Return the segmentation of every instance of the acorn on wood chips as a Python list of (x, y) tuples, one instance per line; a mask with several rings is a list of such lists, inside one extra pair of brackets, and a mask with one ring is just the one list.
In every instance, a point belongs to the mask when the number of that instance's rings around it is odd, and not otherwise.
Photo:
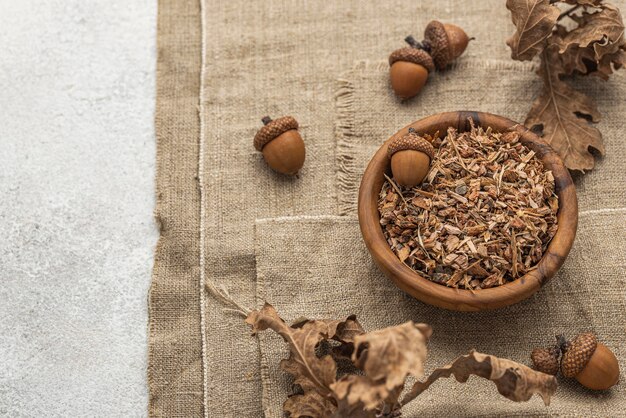
[(401, 261), (431, 281), (454, 288), (471, 289), (490, 288), (515, 280), (532, 270), (542, 257), (557, 228), (558, 198), (555, 193), (554, 177), (532, 151), (522, 144), (517, 133), (511, 132), (501, 134), (473, 126), (470, 132), (458, 133), (451, 128), (444, 139), (426, 137), (435, 146), (435, 155), (425, 181), (421, 186), (402, 189), (389, 178), (384, 184), (379, 199), (380, 220), (386, 240)]

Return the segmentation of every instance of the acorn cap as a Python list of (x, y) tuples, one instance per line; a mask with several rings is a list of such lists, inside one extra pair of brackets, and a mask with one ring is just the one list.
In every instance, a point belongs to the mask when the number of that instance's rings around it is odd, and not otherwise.
[(579, 374), (584, 369), (591, 358), (597, 347), (597, 339), (593, 333), (584, 333), (577, 336), (571, 343), (563, 355), (561, 363), (561, 371), (565, 377), (573, 377)]
[(425, 30), (424, 36), (426, 40), (430, 45), (432, 57), (436, 66), (439, 70), (443, 70), (448, 64), (462, 54), (466, 47), (469, 39), (463, 30), (458, 26), (450, 24), (444, 24), (438, 21), (431, 21), (427, 26)]
[(559, 357), (560, 351), (557, 347), (552, 349), (548, 349), (542, 348), (534, 349), (531, 354), (531, 359), (536, 370), (547, 374), (554, 375), (558, 374), (559, 368)]
[(415, 131), (409, 133), (401, 137), (393, 139), (388, 147), (388, 157), (390, 158), (396, 152), (404, 150), (413, 150), (421, 152), (427, 155), (432, 161), (435, 151), (433, 145), (428, 141), (422, 137), (420, 137)]
[[(262, 151), (263, 147), (268, 143), (285, 132), (294, 129), (298, 129), (298, 123), (295, 118), (289, 116), (285, 116), (274, 120), (271, 120), (257, 132), (254, 138), (254, 146), (258, 151)], [(264, 124), (266, 119), (264, 118)]]
[(435, 70), (434, 62), (430, 55), (424, 50), (411, 47), (403, 47), (405, 48), (398, 49), (392, 52), (389, 57), (389, 66), (393, 65), (396, 61), (403, 61), (410, 62), (416, 64), (421, 65), (427, 69), (429, 73)]

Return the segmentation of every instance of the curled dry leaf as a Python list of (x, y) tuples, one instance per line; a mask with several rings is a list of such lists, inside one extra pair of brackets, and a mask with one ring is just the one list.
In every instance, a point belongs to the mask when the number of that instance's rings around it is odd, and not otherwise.
[[(555, 390), (556, 382), (552, 376), (545, 375), (511, 361), (473, 352), (456, 360), (452, 364), (436, 370), (426, 381), (415, 385), (401, 404), (398, 400), (405, 386), (407, 376), (412, 375), (418, 378), (423, 375), (423, 365), (427, 354), (426, 343), (432, 332), (430, 326), (411, 322), (369, 333), (365, 333), (355, 317), (350, 315), (346, 321), (301, 319), (289, 327), (270, 304), (266, 304), (261, 310), (251, 312), (245, 321), (252, 326), (253, 333), (269, 329), (275, 330), (289, 344), (290, 357), (280, 363), (282, 368), (294, 376), (295, 381), (302, 389), (303, 393), (290, 396), (282, 406), (289, 418), (370, 418), (400, 416), (400, 407), (416, 397), (438, 378), (454, 374), (457, 380), (465, 382), (471, 373), (493, 380), (501, 394), (516, 401), (528, 400), (534, 393), (540, 393), (547, 404)], [(331, 355), (321, 356), (315, 352), (321, 342), (333, 340), (343, 345), (351, 345), (353, 349), (351, 356), (353, 363), (364, 373), (346, 374), (337, 381), (337, 367)]]
[(544, 83), (543, 89), (539, 97), (535, 100), (524, 124), (530, 129), (535, 131), (542, 130), (544, 138), (561, 157), (568, 168), (574, 170), (585, 170), (592, 169), (594, 165), (594, 157), (589, 151), (589, 147), (596, 149), (600, 154), (604, 154), (604, 147), (600, 131), (589, 124), (589, 120), (595, 122), (599, 121), (600, 115), (591, 98), (579, 92), (560, 79), (559, 75), (562, 71), (559, 67), (558, 51), (554, 48), (549, 48), (542, 53), (542, 63), (538, 72), (542, 78)]
[(342, 404), (344, 410), (358, 410), (373, 411), (378, 408), (383, 404), (388, 402), (393, 403), (399, 395), (399, 393), (395, 394), (395, 399), (392, 399), (392, 393), (387, 389), (385, 380), (383, 379), (377, 381), (366, 376), (360, 375), (351, 375), (344, 376), (334, 383), (331, 388), (336, 396), (338, 401)]
[(338, 327), (343, 326), (345, 321), (324, 320), (316, 321), (302, 320), (290, 327), (281, 319), (276, 311), (271, 305), (266, 303), (261, 310), (252, 312), (245, 321), (253, 327), (253, 333), (270, 328), (279, 334), (289, 344), (290, 352), (290, 357), (281, 362), (281, 367), (294, 376), (296, 384), (300, 385), (304, 391), (315, 390), (325, 397), (330, 393), (329, 387), (336, 379), (337, 365), (329, 354), (318, 359), (316, 349), (319, 343), (323, 340), (331, 339), (336, 336)]
[(371, 410), (390, 399), (392, 403), (396, 401), (403, 387), (407, 376), (412, 375), (419, 378), (424, 374), (423, 366), (427, 354), (426, 343), (432, 331), (429, 325), (410, 322), (404, 324), (356, 336), (354, 341), (355, 349), (352, 358), (353, 363), (359, 368), (365, 372), (365, 376), (355, 375), (345, 376), (331, 387), (340, 400), (346, 400), (350, 406), (361, 402), (365, 409)]
[(615, 52), (610, 54), (605, 54), (596, 65), (595, 70), (590, 71), (590, 75), (595, 75), (601, 78), (606, 81), (613, 72), (614, 69), (618, 70), (623, 67), (626, 63), (626, 54), (625, 50), (626, 44), (623, 44), (622, 47)]
[(557, 39), (556, 43), (559, 47), (559, 53), (562, 54), (569, 48), (574, 47), (586, 47), (596, 42), (600, 42), (605, 45), (616, 45), (621, 39), (624, 32), (624, 26), (620, 12), (616, 7), (609, 4), (603, 4), (602, 9), (595, 13), (590, 13), (584, 12), (580, 17), (576, 18), (578, 26)]
[(416, 382), (402, 401), (402, 405), (408, 403), (420, 394), (439, 378), (454, 376), (458, 382), (465, 383), (471, 374), (490, 380), (494, 382), (500, 394), (511, 400), (518, 402), (527, 401), (536, 393), (541, 396), (545, 404), (549, 405), (551, 397), (557, 389), (556, 377), (536, 371), (524, 365), (505, 359), (472, 351), (467, 355), (455, 359), (451, 364), (437, 369), (424, 382)]
[(283, 407), (284, 412), (286, 412), (290, 418), (323, 418), (332, 416), (337, 409), (330, 399), (323, 397), (316, 391), (309, 391), (302, 395), (295, 395), (291, 396), (284, 402)]
[(432, 331), (431, 327), (425, 324), (416, 324), (410, 321), (400, 325), (366, 333), (355, 338), (355, 351), (352, 358), (353, 362), (370, 377), (375, 380), (385, 379), (387, 387), (390, 390), (401, 385), (409, 374), (419, 378), (424, 374), (423, 365), (427, 355), (426, 343)]
[[(544, 137), (559, 154), (569, 169), (582, 171), (592, 169), (595, 161), (588, 148), (593, 148), (604, 154), (604, 148), (601, 133), (589, 123), (597, 122), (600, 116), (591, 98), (577, 91), (562, 80), (561, 76), (576, 74), (597, 76), (605, 80), (614, 72), (626, 64), (626, 42), (622, 17), (618, 8), (599, 0), (560, 0), (574, 6), (560, 13), (558, 8), (549, 5), (560, 1), (507, 0), (507, 5), (518, 31), (506, 42), (512, 48), (512, 58), (518, 60), (529, 60), (540, 51), (541, 66), (538, 72), (545, 84), (540, 95), (535, 101), (526, 119), (526, 126), (536, 131), (543, 131)], [(570, 20), (569, 25), (559, 23), (566, 18)]]
[(516, 31), (506, 42), (512, 51), (512, 58), (516, 60), (530, 60), (536, 55), (542, 51), (545, 45), (545, 41), (551, 34), (560, 12), (558, 8), (550, 4), (549, 0), (507, 0), (506, 6), (511, 12), (513, 22), (516, 27)]

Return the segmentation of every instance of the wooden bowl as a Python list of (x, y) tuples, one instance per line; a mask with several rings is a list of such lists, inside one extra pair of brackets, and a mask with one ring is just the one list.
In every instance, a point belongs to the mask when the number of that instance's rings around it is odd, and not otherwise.
[[(554, 276), (563, 263), (571, 248), (575, 237), (578, 219), (577, 199), (574, 185), (569, 173), (561, 159), (549, 145), (522, 125), (496, 115), (479, 112), (460, 111), (437, 114), (417, 121), (403, 128), (386, 141), (375, 154), (365, 171), (360, 185), (358, 203), (358, 214), (361, 231), (368, 249), (377, 264), (388, 277), (403, 291), (423, 302), (443, 308), (460, 311), (479, 311), (499, 308), (513, 304), (529, 297)], [(383, 172), (391, 175), (390, 162), (387, 156), (387, 149), (389, 141), (396, 137), (405, 135), (412, 126), (419, 134), (445, 135), (449, 127), (456, 128), (460, 133), (471, 129), (467, 118), (472, 118), (476, 126), (489, 127), (498, 132), (515, 131), (521, 135), (521, 142), (536, 153), (547, 168), (553, 172), (557, 194), (559, 199), (558, 222), (558, 229), (542, 258), (535, 269), (515, 281), (493, 288), (474, 290), (456, 289), (435, 283), (425, 278), (400, 261), (390, 248), (383, 235), (378, 208), (378, 199), (384, 180)]]

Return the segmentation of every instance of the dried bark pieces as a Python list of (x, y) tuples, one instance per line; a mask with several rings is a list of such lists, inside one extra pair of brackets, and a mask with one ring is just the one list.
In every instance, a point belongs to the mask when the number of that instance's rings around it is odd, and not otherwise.
[(425, 277), (437, 283), (454, 288), (475, 289), (494, 287), (515, 280), (533, 269), (540, 259), (557, 229), (558, 198), (555, 193), (554, 178), (532, 151), (519, 142), (519, 135), (513, 132), (502, 134), (474, 126), (471, 131), (460, 134), (451, 129), (443, 140), (434, 140), (436, 154), (424, 184), (420, 187), (403, 189), (400, 197), (397, 186), (385, 181), (379, 199), (380, 222), (387, 242), (401, 261)]

